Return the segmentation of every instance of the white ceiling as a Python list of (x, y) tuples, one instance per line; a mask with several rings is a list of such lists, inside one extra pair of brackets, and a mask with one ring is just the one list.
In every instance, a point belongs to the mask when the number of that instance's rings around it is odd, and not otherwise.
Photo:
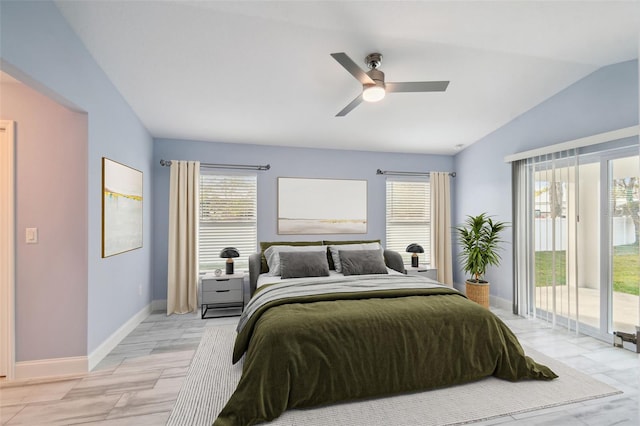
[[(96, 1), (58, 0), (56, 4), (97, 61), (154, 137), (242, 143), (397, 152), (452, 154), (474, 142), (598, 68), (638, 57), (640, 1), (317, 1)], [(335, 52), (344, 52), (365, 69), (365, 55), (379, 51), (384, 57), (380, 69), (385, 72), (387, 81), (451, 80), (448, 90), (442, 93), (393, 93), (377, 104), (363, 103), (344, 118), (334, 116), (362, 90), (360, 84), (329, 55)]]

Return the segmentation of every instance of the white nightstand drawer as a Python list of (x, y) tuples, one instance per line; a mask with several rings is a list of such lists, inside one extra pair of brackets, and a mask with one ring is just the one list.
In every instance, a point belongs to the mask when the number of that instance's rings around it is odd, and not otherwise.
[(243, 297), (242, 290), (235, 289), (233, 290), (203, 291), (201, 304), (207, 304), (230, 303), (243, 303)]
[(204, 277), (201, 283), (203, 292), (211, 292), (222, 291), (237, 290), (242, 291), (243, 278), (214, 278)]

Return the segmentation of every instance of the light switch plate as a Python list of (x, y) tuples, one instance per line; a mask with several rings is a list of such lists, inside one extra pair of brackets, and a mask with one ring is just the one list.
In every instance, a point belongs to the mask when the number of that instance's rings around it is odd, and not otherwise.
[(38, 229), (36, 228), (26, 228), (26, 237), (25, 239), (27, 244), (34, 244), (38, 242)]

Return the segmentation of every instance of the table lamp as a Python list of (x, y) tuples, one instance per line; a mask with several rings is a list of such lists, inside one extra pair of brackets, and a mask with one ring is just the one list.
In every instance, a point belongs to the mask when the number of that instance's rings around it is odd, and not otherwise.
[(406, 252), (414, 253), (412, 255), (411, 262), (411, 266), (417, 268), (419, 265), (419, 260), (418, 253), (424, 253), (423, 247), (415, 243), (413, 243), (408, 246), (407, 245)]
[(237, 249), (232, 247), (225, 247), (220, 253), (220, 258), (227, 258), (226, 265), (226, 274), (231, 276), (234, 272), (234, 262), (232, 258), (239, 257), (239, 253)]

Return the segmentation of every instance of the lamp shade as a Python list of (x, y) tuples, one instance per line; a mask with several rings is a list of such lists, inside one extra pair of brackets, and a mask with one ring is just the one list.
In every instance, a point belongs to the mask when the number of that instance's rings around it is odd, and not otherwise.
[(225, 247), (220, 253), (220, 257), (223, 258), (231, 258), (240, 257), (239, 252), (236, 248), (230, 247)]
[(424, 251), (423, 247), (418, 244), (414, 243), (413, 243), (406, 247), (406, 252), (415, 253), (424, 253)]

